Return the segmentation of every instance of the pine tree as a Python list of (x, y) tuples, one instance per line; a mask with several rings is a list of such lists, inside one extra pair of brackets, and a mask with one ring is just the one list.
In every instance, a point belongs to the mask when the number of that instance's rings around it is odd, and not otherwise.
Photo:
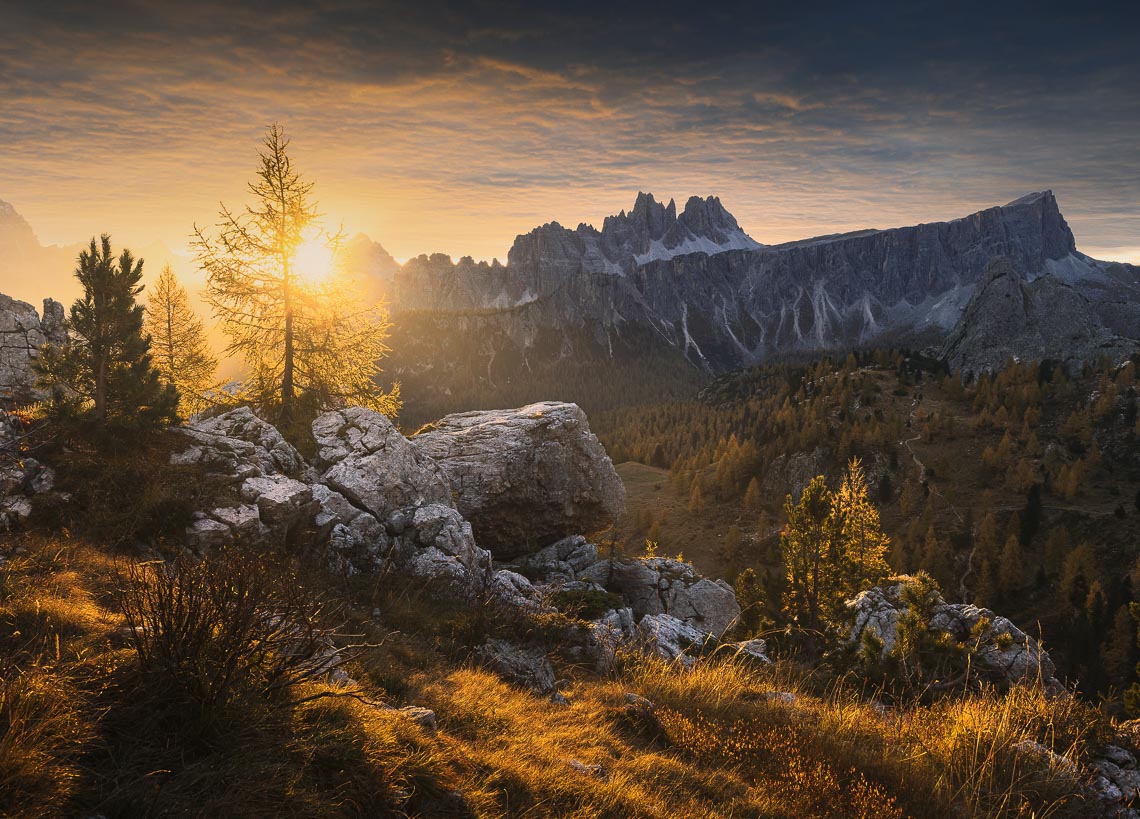
[(690, 514), (697, 515), (701, 514), (704, 509), (704, 503), (700, 485), (699, 479), (694, 479), (688, 505), (688, 510)]
[(51, 411), (59, 419), (76, 416), (91, 419), (99, 429), (115, 428), (138, 431), (152, 429), (175, 420), (178, 395), (174, 387), (164, 384), (152, 363), (149, 337), (143, 333), (143, 306), (135, 301), (143, 289), (141, 282), (143, 263), (125, 249), (115, 260), (109, 236), (104, 233), (99, 244), (92, 238), (89, 248), (80, 253), (75, 274), (83, 288), (83, 295), (72, 305), (66, 324), (69, 340), (60, 346), (45, 345), (37, 366), (42, 384), (52, 389)]
[(835, 519), (831, 512), (831, 495), (823, 476), (816, 476), (805, 488), (798, 503), (794, 503), (790, 494), (786, 497), (785, 510), (788, 521), (781, 538), (781, 548), (787, 580), (785, 602), (785, 610), (805, 628), (817, 630), (835, 614), (840, 583), (838, 568), (838, 534), (835, 530)]
[(747, 568), (737, 576), (734, 588), (741, 611), (739, 618), (740, 631), (745, 639), (753, 637), (759, 629), (763, 618), (763, 590), (752, 568)]
[(1002, 593), (1015, 592), (1021, 589), (1024, 583), (1025, 571), (1025, 557), (1018, 534), (1010, 534), (1005, 543), (1001, 555), (998, 572), (999, 581)]
[(166, 382), (174, 385), (180, 396), (179, 407), (185, 417), (200, 412), (212, 403), (205, 397), (209, 389), (216, 386), (215, 377), (218, 361), (210, 352), (203, 322), (192, 310), (186, 290), (180, 284), (172, 269), (166, 265), (150, 293), (146, 310), (146, 326), (151, 335), (154, 361)]
[[(231, 342), (226, 352), (242, 356), (249, 369), (247, 392), (250, 399), (265, 409), (273, 409), (287, 425), (294, 417), (302, 397), (312, 411), (355, 403), (392, 415), (399, 409), (398, 389), (385, 393), (378, 387), (379, 361), (386, 353), (389, 325), (386, 310), (361, 304), (347, 284), (307, 281), (298, 263), (298, 251), (312, 236), (318, 214), (311, 198), (313, 187), (294, 167), (288, 152), (289, 143), (280, 127), (273, 124), (264, 139), (256, 181), (248, 185), (256, 204), (239, 213), (222, 206), (216, 237), (195, 225), (197, 260), (207, 274), (207, 297)], [(331, 254), (339, 243), (339, 236), (324, 237)]]

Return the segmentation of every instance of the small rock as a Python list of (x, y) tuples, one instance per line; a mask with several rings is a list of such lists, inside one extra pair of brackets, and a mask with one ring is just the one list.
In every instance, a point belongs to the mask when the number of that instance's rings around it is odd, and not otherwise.
[(434, 711), (427, 708), (416, 706), (405, 706), (397, 710), (398, 714), (428, 731), (433, 731), (437, 730), (437, 719)]
[(556, 689), (554, 672), (543, 651), (538, 648), (522, 648), (501, 640), (495, 639), (487, 642), (476, 651), (476, 657), (480, 662), (508, 681), (540, 695), (549, 695), (555, 693)]
[(575, 759), (569, 759), (566, 764), (574, 770), (589, 777), (600, 780), (608, 780), (608, 775), (603, 766), (596, 764), (587, 764)]

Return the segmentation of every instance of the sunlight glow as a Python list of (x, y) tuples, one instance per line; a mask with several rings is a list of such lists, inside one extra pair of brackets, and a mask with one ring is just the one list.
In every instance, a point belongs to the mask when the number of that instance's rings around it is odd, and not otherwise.
[(315, 286), (325, 284), (333, 274), (335, 259), (333, 250), (321, 235), (305, 239), (299, 246), (294, 256), (294, 269), (300, 279), (307, 284)]

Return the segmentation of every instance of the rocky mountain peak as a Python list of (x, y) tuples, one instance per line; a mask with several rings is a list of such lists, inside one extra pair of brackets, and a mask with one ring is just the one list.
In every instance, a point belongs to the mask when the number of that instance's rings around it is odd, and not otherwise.
[(1009, 258), (999, 256), (989, 264), (962, 316), (945, 343), (942, 353), (953, 369), (974, 374), (999, 370), (1008, 360), (1055, 360), (1072, 369), (1103, 354), (1119, 360), (1138, 350), (1136, 341), (1118, 336), (1105, 327), (1089, 300), (1077, 289), (1053, 275), (1044, 275), (1031, 281), (1020, 275)]
[(6, 245), (14, 244), (20, 247), (31, 248), (38, 248), (38, 243), (32, 228), (29, 224), (16, 210), (10, 203), (0, 199), (0, 240)]

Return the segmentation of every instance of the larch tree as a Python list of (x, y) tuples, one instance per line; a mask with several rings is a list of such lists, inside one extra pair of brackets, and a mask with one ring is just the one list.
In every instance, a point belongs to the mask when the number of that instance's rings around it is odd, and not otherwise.
[(340, 236), (319, 235), (312, 183), (305, 180), (288, 155), (289, 142), (280, 126), (273, 124), (264, 138), (255, 180), (248, 185), (255, 203), (237, 211), (222, 205), (214, 234), (196, 225), (194, 243), (198, 262), (207, 274), (207, 298), (230, 341), (227, 353), (242, 356), (248, 369), (247, 399), (289, 424), (295, 420), (301, 400), (307, 413), (349, 405), (365, 406), (392, 415), (400, 408), (398, 388), (385, 393), (377, 383), (380, 359), (387, 353), (388, 317), (382, 305), (365, 305), (349, 282), (339, 280), (335, 271), (307, 271), (299, 257), (304, 248), (320, 245), (328, 256), (330, 269)]
[(51, 390), (50, 412), (60, 419), (64, 417), (91, 419), (100, 430), (112, 427), (137, 431), (158, 427), (175, 420), (178, 397), (175, 388), (162, 382), (152, 360), (149, 337), (144, 332), (144, 307), (136, 301), (143, 289), (141, 282), (143, 262), (124, 249), (116, 260), (109, 236), (104, 234), (98, 244), (93, 237), (88, 248), (80, 253), (75, 275), (83, 289), (83, 295), (72, 304), (66, 323), (69, 338), (61, 345), (46, 345), (37, 364), (40, 383)]
[(179, 394), (179, 407), (184, 415), (191, 415), (201, 411), (211, 404), (207, 392), (216, 385), (217, 358), (211, 353), (202, 319), (192, 310), (186, 290), (179, 282), (171, 267), (166, 265), (149, 295), (145, 316), (147, 329), (150, 333), (154, 362), (164, 379), (175, 387)]
[(878, 510), (869, 500), (865, 472), (858, 457), (851, 460), (833, 500), (833, 513), (844, 549), (846, 592), (852, 594), (878, 583), (891, 573), (886, 558), (891, 541), (882, 532)]

